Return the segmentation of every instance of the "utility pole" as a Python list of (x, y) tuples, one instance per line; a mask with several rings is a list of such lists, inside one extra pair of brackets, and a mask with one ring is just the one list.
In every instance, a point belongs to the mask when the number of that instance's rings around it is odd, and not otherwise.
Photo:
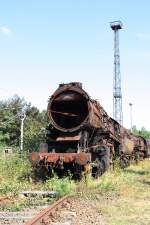
[(114, 70), (113, 87), (113, 117), (116, 121), (122, 125), (123, 123), (122, 103), (122, 99), (121, 84), (120, 63), (119, 44), (119, 29), (122, 29), (122, 22), (120, 21), (113, 21), (115, 22), (111, 22), (110, 25), (111, 29), (114, 31)]
[(26, 117), (25, 113), (24, 112), (21, 116), (21, 136), (20, 147), (20, 151), (22, 154), (23, 150), (23, 137), (24, 125), (24, 121)]
[(132, 108), (133, 104), (131, 103), (129, 103), (130, 109), (130, 123), (131, 129), (130, 127), (132, 133), (132, 126), (133, 128), (132, 119)]

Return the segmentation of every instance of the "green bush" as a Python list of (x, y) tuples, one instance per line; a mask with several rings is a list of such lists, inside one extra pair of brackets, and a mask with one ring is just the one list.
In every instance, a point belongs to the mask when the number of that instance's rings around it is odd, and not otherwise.
[(57, 192), (58, 193), (58, 197), (61, 197), (66, 195), (70, 195), (74, 194), (75, 190), (75, 182), (69, 178), (68, 177), (60, 179), (57, 177), (55, 177), (51, 179), (46, 181), (44, 185), (44, 189), (49, 190), (53, 190)]
[(0, 160), (1, 161), (0, 166), (0, 195), (4, 195), (11, 194), (15, 195), (21, 190), (25, 189), (30, 185), (29, 181), (29, 177), (31, 172), (31, 167), (27, 157), (23, 156), (22, 157), (18, 154), (13, 154), (6, 157), (1, 157)]

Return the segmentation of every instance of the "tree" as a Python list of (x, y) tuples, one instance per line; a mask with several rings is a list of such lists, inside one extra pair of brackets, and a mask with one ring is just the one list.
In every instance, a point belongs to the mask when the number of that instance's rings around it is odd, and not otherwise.
[(37, 108), (33, 107), (28, 110), (26, 120), (25, 118), (24, 129), (24, 144), (25, 148), (29, 150), (29, 151), (34, 150), (38, 150), (39, 145), (41, 142), (45, 142), (45, 140), (46, 130), (45, 130), (47, 123), (47, 118), (46, 111), (39, 112), (39, 111)]
[(150, 139), (150, 131), (146, 130), (145, 127), (142, 127), (141, 130), (139, 130), (135, 127), (137, 126), (133, 126), (132, 128), (132, 132), (133, 134), (141, 136), (147, 139)]
[(20, 128), (20, 116), (23, 108), (24, 109), (26, 107), (26, 103), (23, 98), (22, 100), (19, 96), (15, 95), (14, 97), (5, 101), (1, 101), (0, 104), (0, 132), (1, 142), (2, 142), (6, 145), (15, 145), (15, 146), (19, 144)]
[(150, 139), (150, 131), (146, 130), (145, 127), (142, 127), (140, 131), (139, 132), (140, 135), (147, 139)]
[(45, 141), (45, 129), (47, 122), (47, 118), (46, 111), (44, 111), (40, 112), (36, 107), (31, 106), (31, 104), (26, 102), (24, 98), (20, 98), (20, 97), (16, 95), (12, 97), (12, 98), (5, 101), (0, 101), (0, 142), (2, 145), (13, 146), (18, 147), (20, 142), (20, 130), (21, 122), (20, 117), (23, 112), (26, 114), (26, 118), (24, 122), (24, 149), (27, 150), (31, 149), (35, 150), (39, 144), (41, 142)]

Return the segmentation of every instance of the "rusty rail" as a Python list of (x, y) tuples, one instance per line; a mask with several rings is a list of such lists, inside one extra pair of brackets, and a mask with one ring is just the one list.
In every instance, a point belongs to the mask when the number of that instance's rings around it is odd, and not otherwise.
[(7, 197), (0, 197), (0, 202), (2, 202), (4, 200), (10, 199)]
[(53, 216), (54, 212), (60, 208), (68, 201), (70, 197), (66, 196), (68, 197), (64, 197), (55, 202), (51, 205), (45, 209), (43, 210), (32, 219), (26, 223), (24, 224), (27, 225), (44, 225), (51, 224), (48, 222), (50, 222)]
[(9, 201), (10, 201), (10, 198), (8, 197), (0, 197), (0, 205), (4, 203), (2, 202)]

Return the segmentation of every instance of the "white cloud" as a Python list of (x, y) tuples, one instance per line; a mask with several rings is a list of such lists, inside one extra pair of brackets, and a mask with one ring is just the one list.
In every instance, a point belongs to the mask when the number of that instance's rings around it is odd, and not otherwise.
[(146, 33), (137, 33), (136, 36), (139, 40), (145, 41), (149, 41), (150, 39), (150, 34)]
[(5, 26), (1, 26), (0, 28), (0, 32), (4, 34), (5, 35), (10, 35), (12, 31), (11, 30), (11, 29)]

